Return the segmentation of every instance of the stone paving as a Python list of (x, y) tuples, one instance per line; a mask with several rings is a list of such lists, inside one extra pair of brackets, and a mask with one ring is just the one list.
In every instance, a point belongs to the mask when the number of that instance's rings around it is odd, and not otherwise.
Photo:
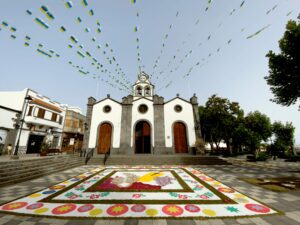
[[(258, 166), (254, 163), (244, 163), (240, 160), (236, 164), (228, 166), (192, 166), (201, 170), (210, 176), (222, 182), (251, 197), (261, 201), (285, 213), (285, 215), (278, 215), (258, 217), (230, 219), (186, 220), (167, 219), (165, 220), (138, 220), (134, 219), (120, 220), (70, 220), (54, 219), (38, 217), (29, 217), (0, 214), (0, 225), (91, 225), (145, 225), (151, 224), (164, 225), (225, 225), (235, 225), (239, 224), (252, 225), (266, 225), (270, 224), (281, 225), (292, 225), (300, 224), (300, 191), (294, 191), (279, 193), (269, 191), (265, 189), (246, 183), (238, 178), (292, 176), (300, 177), (299, 168), (300, 170), (300, 163), (295, 163), (285, 164), (281, 162), (271, 162), (262, 166)], [(5, 187), (0, 188), (0, 204), (28, 194), (52, 185), (96, 167), (97, 166), (82, 166), (76, 168), (50, 175), (37, 179)]]

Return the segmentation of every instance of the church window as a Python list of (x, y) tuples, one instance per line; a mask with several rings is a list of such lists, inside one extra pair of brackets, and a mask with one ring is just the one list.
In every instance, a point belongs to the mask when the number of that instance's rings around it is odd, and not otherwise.
[(151, 90), (149, 86), (148, 85), (145, 89), (145, 96), (151, 96)]
[(182, 111), (182, 106), (178, 105), (175, 105), (174, 108), (175, 112), (179, 112), (178, 113)]
[(143, 114), (147, 112), (148, 110), (148, 106), (144, 104), (143, 104), (138, 107), (138, 111)]
[(106, 113), (109, 113), (111, 111), (111, 107), (108, 105), (107, 105), (103, 107), (103, 111)]
[(136, 89), (136, 95), (138, 96), (142, 96), (142, 89), (139, 85)]

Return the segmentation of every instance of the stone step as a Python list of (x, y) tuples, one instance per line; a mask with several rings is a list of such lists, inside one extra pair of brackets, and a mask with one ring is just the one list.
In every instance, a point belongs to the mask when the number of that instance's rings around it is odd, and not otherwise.
[(10, 179), (5, 181), (1, 181), (0, 183), (0, 187), (12, 184), (14, 184), (26, 181), (33, 179), (34, 179), (47, 175), (61, 171), (69, 169), (83, 165), (80, 163), (74, 163), (76, 164), (71, 164), (58, 167), (54, 168), (50, 170), (37, 173), (31, 173), (27, 175), (26, 174), (14, 179)]
[[(212, 157), (208, 156), (204, 156), (182, 155), (128, 155), (124, 156), (116, 155), (111, 155), (107, 160), (105, 165), (230, 165), (232, 164), (220, 158), (213, 156)], [(96, 164), (103, 165), (103, 156), (96, 156), (92, 157), (88, 164)]]
[[(53, 161), (53, 162), (45, 164), (44, 162), (39, 163), (41, 164), (29, 165), (21, 165), (23, 166), (16, 165), (15, 167), (11, 167), (6, 169), (1, 169), (0, 172), (0, 181), (1, 179), (2, 178), (12, 176), (13, 174), (18, 173), (21, 171), (22, 171), (22, 173), (39, 170), (46, 169), (51, 165), (51, 167), (54, 167), (58, 165), (60, 165), (63, 163), (60, 161)], [(78, 163), (78, 160), (76, 159), (68, 159), (63, 161), (64, 164), (71, 163)], [(80, 162), (82, 161), (81, 159)]]
[(20, 159), (16, 160), (2, 161), (0, 163), (0, 169), (6, 169), (10, 167), (14, 167), (17, 165), (26, 165), (30, 164), (33, 165), (37, 163), (38, 164), (42, 162), (46, 164), (47, 163), (51, 162), (58, 159), (69, 158), (78, 158), (74, 156), (67, 157), (69, 156), (48, 156), (46, 157), (39, 157), (32, 159)]
[(26, 160), (20, 159), (17, 161), (12, 160), (8, 163), (6, 168), (2, 165), (0, 172), (0, 186), (2, 186), (17, 183), (36, 178), (49, 174), (68, 169), (83, 165), (84, 163), (84, 159), (77, 156), (73, 156), (65, 155), (67, 156), (62, 156), (56, 157), (58, 156), (43, 158), (44, 157), (39, 157), (35, 159), (29, 159), (31, 160), (25, 159)]

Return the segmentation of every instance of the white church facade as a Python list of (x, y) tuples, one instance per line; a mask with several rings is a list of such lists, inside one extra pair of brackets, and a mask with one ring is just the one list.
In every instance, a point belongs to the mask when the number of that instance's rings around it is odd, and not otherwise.
[(121, 102), (114, 100), (108, 94), (107, 98), (97, 101), (92, 97), (88, 98), (87, 119), (87, 123), (88, 129), (85, 135), (85, 149), (94, 149), (94, 154), (104, 154), (109, 151), (113, 154), (171, 154), (182, 153), (191, 154), (197, 137), (200, 137), (200, 124), (197, 99), (195, 95), (188, 101), (181, 98), (178, 95), (170, 101), (165, 102), (163, 97), (154, 94), (154, 87), (149, 80), (149, 76), (141, 71), (136, 82), (133, 86), (133, 94), (123, 98)]

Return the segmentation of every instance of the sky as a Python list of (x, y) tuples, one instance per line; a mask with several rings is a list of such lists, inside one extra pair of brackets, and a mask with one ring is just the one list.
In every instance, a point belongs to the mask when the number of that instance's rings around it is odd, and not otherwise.
[[(292, 122), (296, 129), (295, 136), (296, 144), (300, 145), (300, 114), (298, 110), (299, 100), (295, 106), (283, 107), (270, 101), (273, 96), (264, 78), (268, 73), (268, 60), (265, 56), (269, 50), (279, 53), (278, 41), (283, 35), (287, 21), (291, 19), (296, 20), (300, 12), (300, 0), (230, 0), (226, 1), (216, 0), (108, 0), (85, 0), (39, 0), (1, 0), (0, 15), (0, 91), (20, 91), (26, 88), (30, 88), (45, 96), (64, 104), (80, 107), (85, 112), (88, 97), (93, 96), (99, 101), (108, 95), (119, 101), (130, 93), (131, 86), (137, 79), (137, 75), (141, 70), (149, 74), (155, 87), (155, 93), (162, 96), (167, 100), (174, 98), (178, 92), (182, 98), (189, 99), (194, 93), (198, 96), (199, 105), (204, 105), (208, 98), (214, 94), (240, 103), (241, 108), (247, 113), (257, 110), (269, 116), (272, 121)], [(71, 7), (65, 7), (68, 2)], [(38, 24), (37, 19), (43, 22)], [(61, 31), (62, 25), (65, 31)]]

